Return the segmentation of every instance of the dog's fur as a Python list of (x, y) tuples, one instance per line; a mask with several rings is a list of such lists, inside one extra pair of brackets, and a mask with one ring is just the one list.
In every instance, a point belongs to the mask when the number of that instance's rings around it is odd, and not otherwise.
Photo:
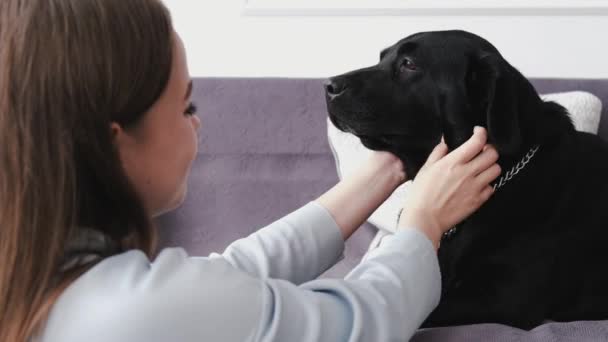
[(534, 145), (540, 145), (538, 152), (523, 170), (515, 176), (475, 213), (457, 226), (457, 233), (444, 238), (438, 251), (442, 278), (442, 297), (439, 305), (423, 326), (437, 326), (493, 322), (529, 329), (547, 320), (562, 321), (608, 319), (608, 247), (608, 144), (597, 136), (575, 131), (566, 109), (555, 103), (542, 101), (529, 81), (507, 62), (489, 42), (473, 34), (462, 31), (443, 31), (413, 34), (381, 52), (379, 64), (331, 78), (326, 85), (328, 111), (331, 120), (339, 129), (354, 133), (369, 149), (390, 151), (402, 159), (409, 177), (414, 177), (443, 134), (449, 149), (454, 149), (469, 138), (475, 125), (487, 127), (489, 142), (497, 148), (503, 173), (512, 168)]

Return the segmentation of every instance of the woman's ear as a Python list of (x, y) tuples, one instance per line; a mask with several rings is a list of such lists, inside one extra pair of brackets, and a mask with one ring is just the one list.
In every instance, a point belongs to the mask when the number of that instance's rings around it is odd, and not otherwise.
[(118, 152), (121, 159), (126, 155), (130, 155), (132, 150), (136, 147), (134, 144), (134, 139), (133, 135), (125, 130), (123, 126), (116, 122), (111, 122), (110, 127), (110, 135), (112, 143)]
[(128, 132), (123, 126), (116, 122), (111, 122), (110, 127), (110, 132), (112, 141), (115, 146), (122, 147), (126, 145), (131, 144), (135, 138), (135, 131), (131, 129)]
[(110, 126), (110, 130), (111, 136), (113, 142), (116, 143), (116, 140), (118, 137), (122, 132), (122, 128), (119, 124), (115, 122), (111, 122)]

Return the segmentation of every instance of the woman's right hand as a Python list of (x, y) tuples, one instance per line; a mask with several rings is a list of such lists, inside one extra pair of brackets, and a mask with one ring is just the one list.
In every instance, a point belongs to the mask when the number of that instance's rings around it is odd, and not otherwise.
[(442, 234), (471, 214), (490, 198), (494, 191), (490, 183), (500, 175), (501, 171), (500, 167), (496, 162), (498, 158), (498, 153), (493, 147), (486, 145), (487, 133), (483, 127), (475, 127), (472, 137), (466, 142), (448, 154), (448, 149), (443, 141), (434, 149), (410, 186), (398, 224), (399, 229), (417, 229), (423, 232), (433, 243), (437, 250)]

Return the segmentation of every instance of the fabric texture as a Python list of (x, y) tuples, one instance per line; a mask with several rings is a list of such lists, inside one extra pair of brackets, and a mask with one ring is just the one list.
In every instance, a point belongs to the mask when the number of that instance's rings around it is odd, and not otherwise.
[(341, 232), (328, 211), (315, 201), (247, 237), (233, 243), (221, 254), (214, 253), (207, 257), (191, 257), (181, 248), (166, 248), (151, 262), (141, 251), (135, 250), (104, 259), (79, 278), (64, 291), (52, 309), (43, 331), (32, 342), (102, 342), (220, 341), (224, 342), (261, 341), (352, 341), (395, 341), (408, 340), (439, 301), (440, 289), (439, 267), (435, 251), (429, 239), (414, 229), (407, 229), (391, 236), (343, 279), (314, 279), (338, 260), (344, 247)]

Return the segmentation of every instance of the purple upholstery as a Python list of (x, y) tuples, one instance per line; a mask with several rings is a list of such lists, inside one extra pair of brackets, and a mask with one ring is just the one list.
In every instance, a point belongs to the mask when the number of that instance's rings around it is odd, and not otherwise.
[[(197, 103), (202, 123), (199, 153), (191, 172), (188, 197), (180, 208), (159, 218), (161, 247), (182, 246), (192, 255), (207, 255), (211, 252), (221, 252), (231, 242), (268, 224), (314, 199), (338, 182), (335, 164), (327, 141), (326, 128), (326, 112), (321, 79), (258, 78), (254, 79), (228, 78), (199, 78), (194, 81), (193, 99)], [(432, 329), (420, 332), (414, 341), (512, 341), (516, 340), (551, 341), (566, 330), (575, 341), (589, 341), (596, 336), (608, 341), (608, 323), (570, 323), (569, 325), (547, 324), (523, 335), (511, 328), (497, 325), (480, 325), (463, 328)], [(586, 90), (601, 98), (604, 104), (608, 104), (608, 80), (538, 79), (532, 81), (541, 93), (571, 90)], [(360, 259), (377, 229), (365, 223), (348, 241), (344, 260), (323, 275), (330, 277), (344, 276)], [(608, 108), (603, 108), (600, 134), (608, 140)]]

